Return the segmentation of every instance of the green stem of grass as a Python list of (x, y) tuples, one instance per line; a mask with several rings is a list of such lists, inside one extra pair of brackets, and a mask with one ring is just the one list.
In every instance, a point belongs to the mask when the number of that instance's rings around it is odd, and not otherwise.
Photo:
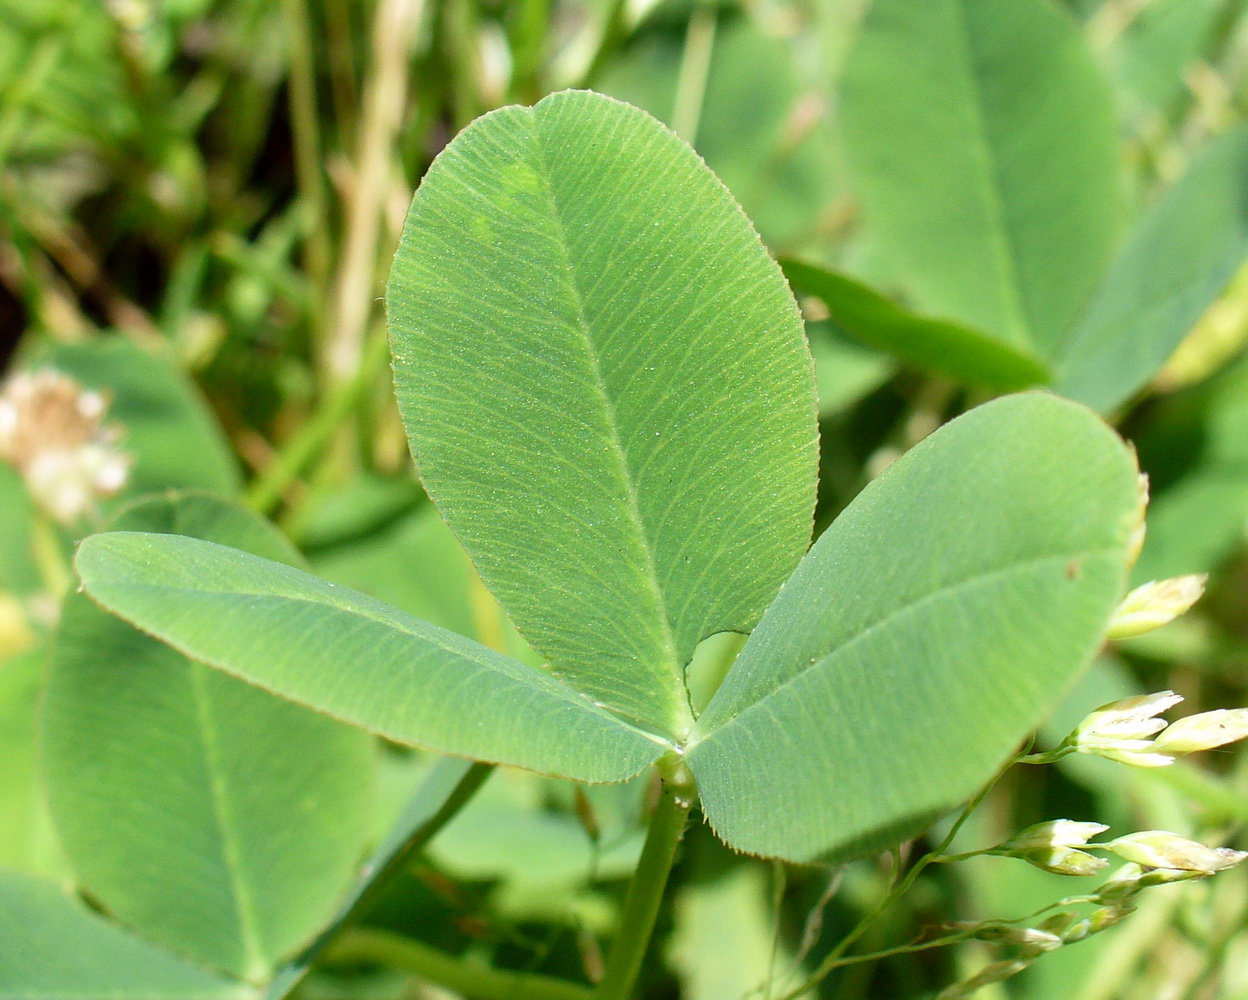
[(326, 207), (325, 188), (321, 168), (321, 143), (315, 84), (313, 50), (306, 0), (282, 0), (283, 19), (285, 24), (289, 59), (289, 110), (291, 119), (296, 179), (302, 211), (301, 232), (304, 242), (305, 266), (318, 298), (325, 294), (329, 263), (329, 243), (325, 225)]
[(638, 865), (628, 888), (618, 931), (607, 959), (603, 978), (594, 992), (594, 1000), (626, 1000), (632, 995), (642, 963), (649, 946), (667, 883), (695, 796), (693, 785), (682, 773), (684, 766), (677, 763), (663, 775), (660, 800), (652, 816), (647, 836)]
[(703, 107), (717, 25), (717, 13), (709, 3), (700, 2), (695, 5), (687, 27), (673, 107), (672, 126), (674, 131), (692, 145), (695, 144)]
[(627, 36), (627, 0), (612, 0), (605, 17), (596, 48), (579, 86), (584, 89), (592, 89), (619, 47)]
[(271, 514), (281, 501), (286, 492), (330, 445), (336, 433), (368, 392), (389, 356), (387, 339), (384, 328), (379, 328), (366, 345), (361, 363), (349, 381), (330, 390), (319, 407), (258, 478), (248, 492), (246, 502), (253, 509), (263, 514)]
[(354, 930), (329, 950), (328, 957), (338, 963), (376, 963), (403, 970), (474, 1000), (590, 1000), (590, 989), (544, 975), (500, 970), (451, 955), (425, 944), (388, 931), (370, 928)]

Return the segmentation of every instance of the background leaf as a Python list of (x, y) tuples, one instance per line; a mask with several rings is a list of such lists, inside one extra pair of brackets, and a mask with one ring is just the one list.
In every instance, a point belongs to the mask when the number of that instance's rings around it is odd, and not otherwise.
[(468, 639), (419, 620), (368, 597), (294, 569), (223, 546), (177, 536), (114, 532), (90, 537), (80, 546), (76, 564), (88, 593), (100, 603), (191, 656), (319, 710), (399, 741), (492, 762), (501, 762), (590, 782), (620, 781), (632, 776), (661, 756), (665, 746), (653, 736), (638, 731), (543, 670), (531, 668)]
[(568, 92), (547, 98), (531, 109), (505, 108), (469, 126), (432, 165), (413, 202), (387, 292), (397, 393), (417, 467), (431, 496), (522, 633), (577, 688), (656, 734), (681, 736), (692, 722), (681, 672), (698, 640), (718, 630), (749, 630), (799, 558), (809, 539), (816, 457), (814, 380), (798, 314), (780, 272), (727, 192), (685, 144), (641, 111), (589, 92)]
[(1091, 302), (1087, 312), (1060, 353), (1057, 391), (1106, 413), (1122, 403), (1154, 376), (1248, 257), (1248, 128), (1238, 127), (1209, 145), (1196, 157), (1186, 173), (1142, 218)]
[[(46, 703), (44, 747), (52, 807), (67, 853), (82, 882), (108, 910), (154, 940), (236, 975), (260, 981), (327, 919), (361, 854), (370, 825), (373, 748), (367, 735), (194, 662), (96, 607), (85, 595), (69, 597), (58, 630)], [(122, 513), (117, 526), (183, 533), (226, 541), (290, 562), (298, 558), (276, 531), (254, 515), (203, 494), (151, 499)]]
[(179, 959), (114, 926), (65, 895), (56, 886), (33, 877), (0, 871), (0, 983), (0, 1000), (139, 1000), (243, 1000), (254, 996), (254, 991), (239, 983), (229, 981)]
[(0, 662), (0, 784), (0, 867), (51, 877), (64, 876), (66, 868), (48, 808), (39, 753), (38, 710), (44, 687), (47, 652), (46, 643)]
[(1011, 346), (963, 324), (911, 313), (854, 279), (811, 264), (788, 260), (782, 262), (783, 271), (796, 292), (812, 295), (822, 300), (836, 323), (860, 341), (918, 367), (962, 381), (1008, 392), (1048, 382), (1048, 368), (1025, 348)]
[(1123, 443), (1085, 409), (1047, 395), (1030, 394), (1002, 399), (962, 416), (921, 443), (870, 485), (821, 537), (765, 616), (701, 718), (687, 760), (698, 782), (706, 815), (720, 836), (737, 849), (799, 861), (856, 854), (899, 842), (971, 795), (1053, 706), (1094, 652), (1125, 584), (1125, 546), (1136, 504), (1135, 467)]
[(921, 309), (969, 324), (1045, 358), (1064, 334), (1104, 268), (1114, 242), (1120, 197), (1117, 134), (1110, 91), (1073, 22), (1044, 0), (874, 0), (847, 65), (841, 87), (842, 120), (846, 151), (869, 228)]

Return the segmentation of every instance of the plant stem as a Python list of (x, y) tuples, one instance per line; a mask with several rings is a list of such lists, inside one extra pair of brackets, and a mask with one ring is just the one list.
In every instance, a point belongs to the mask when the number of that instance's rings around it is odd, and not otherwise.
[(795, 1000), (810, 991), (832, 971), (854, 960), (845, 958), (847, 951), (881, 915), (894, 905), (912, 886), (922, 872), (930, 865), (944, 860), (944, 852), (951, 844), (966, 821), (1006, 770), (1019, 760), (1013, 756), (984, 787), (967, 804), (946, 835), (935, 849), (918, 859), (904, 877), (898, 880), (873, 910), (865, 915), (858, 923), (827, 955), (813, 974), (801, 985), (783, 996), (780, 1000)]
[(455, 957), (421, 942), (379, 929), (361, 929), (352, 932), (330, 950), (329, 957), (338, 963), (375, 962), (410, 972), (419, 977), (475, 1000), (590, 1000), (592, 994), (587, 988), (544, 975), (500, 970)]
[(639, 863), (628, 888), (618, 931), (607, 960), (603, 978), (594, 993), (595, 1000), (627, 1000), (631, 995), (652, 936), (667, 882), (695, 795), (692, 783), (682, 774), (684, 766), (679, 764), (663, 775), (660, 800), (653, 814)]
[(329, 250), (325, 225), (326, 205), (325, 192), (321, 169), (320, 134), (316, 98), (313, 53), (306, 0), (282, 0), (283, 18), (285, 22), (289, 57), (289, 101), (296, 176), (301, 206), (300, 233), (304, 241), (305, 264), (317, 298), (324, 296), (329, 264)]
[(323, 369), (330, 385), (349, 380), (361, 364), (364, 336), (376, 297), (373, 284), (377, 266), (382, 215), (389, 186), (392, 153), (406, 107), (411, 40), (423, 14), (424, 0), (379, 0), (373, 27), (373, 66), (365, 91), (362, 123), (348, 202), (345, 241), (335, 287), (329, 338), (324, 346)]
[(691, 145), (695, 143), (702, 111), (717, 25), (717, 13), (709, 3), (699, 1), (695, 5), (687, 27), (673, 107), (672, 129)]
[(252, 486), (247, 495), (248, 506), (263, 514), (271, 513), (287, 490), (330, 443), (335, 433), (367, 392), (389, 356), (387, 338), (383, 329), (379, 329), (365, 348), (363, 357), (351, 380), (331, 389), (317, 409), (299, 431), (283, 448)]
[(580, 88), (591, 90), (627, 33), (627, 0), (611, 0), (611, 4), (603, 21), (603, 25), (594, 54), (580, 82)]

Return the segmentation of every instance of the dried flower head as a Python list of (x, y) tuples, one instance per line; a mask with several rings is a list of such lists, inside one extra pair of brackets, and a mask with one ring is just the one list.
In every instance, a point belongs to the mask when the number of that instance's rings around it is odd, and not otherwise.
[(17, 467), (35, 499), (57, 520), (68, 524), (92, 509), (97, 499), (114, 494), (125, 484), (133, 459), (116, 447), (121, 435), (120, 427), (102, 422), (109, 403), (102, 394), (85, 389), (70, 377), (48, 369), (9, 377), (0, 390), (0, 458)]

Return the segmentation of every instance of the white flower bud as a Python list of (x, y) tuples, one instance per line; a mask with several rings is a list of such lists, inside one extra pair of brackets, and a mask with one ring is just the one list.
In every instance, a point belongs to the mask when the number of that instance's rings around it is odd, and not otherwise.
[(1125, 860), (1134, 862), (1146, 868), (1173, 869), (1211, 874), (1231, 867), (1248, 857), (1248, 853), (1225, 848), (1212, 848), (1165, 831), (1145, 831), (1122, 837), (1105, 845), (1106, 849), (1112, 851)]
[(1093, 822), (1080, 822), (1063, 819), (1035, 824), (1019, 832), (1013, 837), (999, 845), (999, 848), (1011, 851), (1027, 850), (1053, 847), (1072, 848), (1085, 846), (1089, 840), (1109, 829), (1106, 825)]
[(1156, 751), (1177, 756), (1221, 746), (1248, 737), (1248, 708), (1215, 710), (1190, 716), (1177, 720), (1155, 738), (1154, 744)]
[(1123, 639), (1145, 634), (1168, 623), (1188, 610), (1202, 596), (1207, 574), (1192, 574), (1144, 584), (1129, 593), (1119, 606), (1109, 624), (1107, 637), (1111, 639)]

